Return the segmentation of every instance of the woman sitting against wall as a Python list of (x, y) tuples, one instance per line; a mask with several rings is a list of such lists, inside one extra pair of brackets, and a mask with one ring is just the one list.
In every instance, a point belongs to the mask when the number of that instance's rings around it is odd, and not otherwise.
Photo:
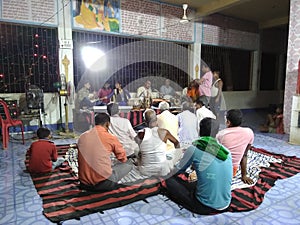
[(282, 107), (278, 106), (277, 107), (274, 113), (271, 113), (267, 115), (266, 123), (260, 127), (260, 131), (262, 132), (269, 133), (267, 132), (271, 133), (284, 134), (283, 117), (283, 111)]

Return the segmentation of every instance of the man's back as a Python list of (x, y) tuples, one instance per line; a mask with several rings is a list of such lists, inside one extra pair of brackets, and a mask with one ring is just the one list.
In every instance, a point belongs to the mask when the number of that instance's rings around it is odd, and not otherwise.
[(80, 181), (87, 185), (94, 185), (106, 179), (111, 175), (112, 171), (111, 165), (110, 154), (113, 153), (119, 161), (124, 162), (127, 160), (125, 151), (120, 143), (116, 137), (106, 131), (103, 127), (99, 126), (95, 126), (94, 128), (86, 132), (81, 135), (78, 141), (78, 151), (79, 177)]
[[(161, 113), (162, 114), (157, 115), (157, 119), (158, 125), (159, 128), (163, 128), (167, 130), (177, 139), (178, 139), (178, 118), (173, 114), (167, 110), (166, 110)], [(167, 144), (167, 149), (174, 149), (174, 144), (168, 141)]]
[(178, 135), (179, 141), (180, 143), (184, 143), (191, 144), (192, 141), (198, 137), (198, 122), (196, 115), (188, 110), (185, 110), (177, 115), (178, 119), (179, 126)]
[(203, 204), (207, 206), (211, 207), (215, 209), (223, 209), (227, 207), (230, 203), (231, 197), (231, 191), (232, 169), (232, 161), (230, 152), (227, 156), (227, 159), (223, 160), (219, 159), (214, 155), (205, 151), (201, 150), (194, 146), (190, 146), (186, 151), (182, 160), (183, 161), (188, 158), (191, 161), (187, 164), (193, 163), (197, 176), (197, 185), (195, 195), (198, 200)]
[(30, 158), (29, 159), (29, 171), (35, 173), (41, 173), (50, 172), (52, 169), (52, 161), (56, 161), (57, 159), (57, 151), (56, 147), (53, 142), (52, 142), (48, 140), (39, 140), (37, 141), (32, 143), (29, 149), (28, 153)]
[(254, 139), (254, 135), (253, 131), (249, 128), (243, 127), (237, 126), (239, 127), (230, 127), (223, 130), (219, 131), (216, 137), (216, 138), (219, 142), (220, 143), (229, 149), (232, 155), (233, 165), (234, 166), (239, 166), (241, 160), (248, 144), (253, 144)]
[(134, 138), (136, 135), (136, 133), (132, 127), (132, 126), (129, 120), (125, 118), (123, 118), (117, 115), (113, 115), (115, 116), (111, 116), (111, 122), (109, 127), (109, 131), (116, 136), (120, 142), (123, 146), (123, 147), (126, 151), (127, 156), (134, 154), (134, 150), (138, 148), (138, 146), (136, 142), (135, 144)]
[(148, 175), (158, 175), (158, 176), (162, 175), (166, 175), (169, 171), (168, 169), (167, 171), (166, 156), (166, 145), (161, 139), (159, 136), (158, 131), (159, 127), (155, 127), (153, 128), (145, 128), (144, 131), (145, 133), (142, 141), (140, 145), (140, 152), (139, 169), (143, 174)]

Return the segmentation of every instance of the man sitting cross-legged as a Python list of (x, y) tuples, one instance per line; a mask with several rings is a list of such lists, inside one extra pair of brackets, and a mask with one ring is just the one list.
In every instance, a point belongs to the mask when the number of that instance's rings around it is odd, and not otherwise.
[(224, 129), (219, 132), (216, 137), (218, 141), (229, 149), (232, 155), (233, 167), (233, 176), (235, 176), (239, 165), (241, 168), (242, 181), (247, 184), (252, 184), (255, 182), (251, 178), (247, 176), (247, 155), (248, 151), (253, 143), (254, 139), (254, 133), (250, 128), (246, 127), (241, 127), (242, 119), (242, 112), (238, 109), (232, 109), (226, 112), (226, 124), (227, 128)]
[[(138, 157), (138, 166), (139, 170), (143, 175), (154, 176), (164, 176), (168, 174), (173, 167), (176, 162), (181, 158), (182, 153), (179, 144), (178, 140), (172, 136), (168, 130), (158, 127), (157, 121), (157, 117), (155, 111), (151, 109), (147, 109), (144, 113), (144, 119), (147, 127), (140, 131), (135, 139), (139, 145), (140, 149)], [(167, 148), (166, 143), (168, 139), (175, 145), (176, 149), (166, 152)]]
[[(88, 131), (80, 135), (78, 142), (78, 172), (81, 188), (96, 191), (105, 191), (114, 189), (118, 181), (128, 174), (132, 168), (132, 164), (128, 163), (127, 162), (126, 152), (116, 137), (108, 132), (108, 130), (110, 123), (110, 117), (105, 113), (97, 113), (95, 116), (95, 127)], [(113, 166), (110, 157), (113, 153), (118, 161)]]
[(29, 157), (28, 170), (29, 172), (34, 173), (47, 173), (52, 171), (57, 167), (61, 165), (65, 160), (64, 158), (60, 157), (58, 157), (57, 149), (54, 143), (50, 141), (51, 136), (51, 132), (48, 128), (40, 127), (37, 131), (37, 137), (40, 139), (32, 143), (27, 152)]
[(137, 154), (139, 148), (137, 144), (134, 139), (136, 137), (136, 133), (133, 128), (130, 122), (127, 118), (123, 118), (119, 116), (119, 105), (116, 103), (109, 103), (107, 106), (107, 111), (110, 116), (110, 120), (111, 122), (109, 128), (109, 132), (115, 135), (123, 146), (123, 147), (126, 151), (127, 158), (128, 157), (133, 157), (136, 152)]
[[(161, 112), (158, 116), (157, 114), (157, 123), (159, 128), (162, 128), (168, 130), (177, 140), (178, 138), (178, 127), (179, 129), (178, 122), (178, 118), (173, 114), (169, 111), (169, 103), (165, 102), (167, 101), (162, 101), (161, 103), (160, 101), (158, 108), (159, 108)], [(174, 149), (174, 144), (169, 141), (167, 141), (167, 150), (171, 150)]]
[(198, 138), (198, 130), (199, 130), (197, 117), (196, 116), (192, 111), (191, 103), (187, 102), (183, 102), (182, 105), (182, 112), (178, 114), (177, 115), (179, 127), (178, 134), (179, 141), (181, 146), (185, 145), (189, 145), (193, 142), (192, 141)]
[[(179, 204), (191, 211), (200, 214), (209, 214), (226, 210), (230, 204), (231, 200), (232, 161), (230, 152), (223, 146), (218, 143), (214, 137), (217, 132), (218, 124), (215, 119), (205, 118), (200, 123), (200, 137), (193, 142), (193, 145), (188, 148), (177, 166), (178, 171), (175, 176), (172, 177), (166, 180), (167, 192), (170, 198)], [(197, 176), (197, 182), (192, 182), (184, 181), (176, 175), (178, 174), (185, 171), (191, 164), (195, 171)]]

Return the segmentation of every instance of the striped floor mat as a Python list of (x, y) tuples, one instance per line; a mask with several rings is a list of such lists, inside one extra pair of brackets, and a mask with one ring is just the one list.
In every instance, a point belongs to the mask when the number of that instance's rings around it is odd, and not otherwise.
[[(121, 184), (114, 190), (101, 193), (98, 193), (81, 190), (79, 187), (79, 180), (66, 161), (62, 166), (51, 173), (43, 174), (31, 174), (31, 177), (38, 193), (41, 197), (43, 201), (43, 214), (51, 221), (57, 223), (72, 219), (78, 219), (83, 216), (90, 214), (100, 212), (101, 214), (105, 210), (119, 207), (136, 201), (143, 200), (150, 196), (157, 195), (160, 191), (160, 184), (161, 180), (156, 178), (149, 178), (126, 184)], [(59, 156), (64, 156), (70, 145), (66, 146), (57, 146)], [(29, 161), (25, 161), (26, 164)]]

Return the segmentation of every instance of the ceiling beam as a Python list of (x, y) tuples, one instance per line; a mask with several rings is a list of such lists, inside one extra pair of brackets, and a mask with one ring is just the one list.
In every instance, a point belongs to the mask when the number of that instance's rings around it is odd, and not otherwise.
[(259, 29), (264, 29), (278, 26), (288, 24), (289, 22), (289, 16), (284, 16), (286, 17), (282, 17), (269, 20), (265, 21), (259, 23)]
[(220, 11), (231, 7), (242, 3), (249, 0), (211, 0), (209, 3), (205, 4), (198, 8), (197, 9), (196, 13), (200, 16), (206, 16), (211, 14), (216, 13)]

